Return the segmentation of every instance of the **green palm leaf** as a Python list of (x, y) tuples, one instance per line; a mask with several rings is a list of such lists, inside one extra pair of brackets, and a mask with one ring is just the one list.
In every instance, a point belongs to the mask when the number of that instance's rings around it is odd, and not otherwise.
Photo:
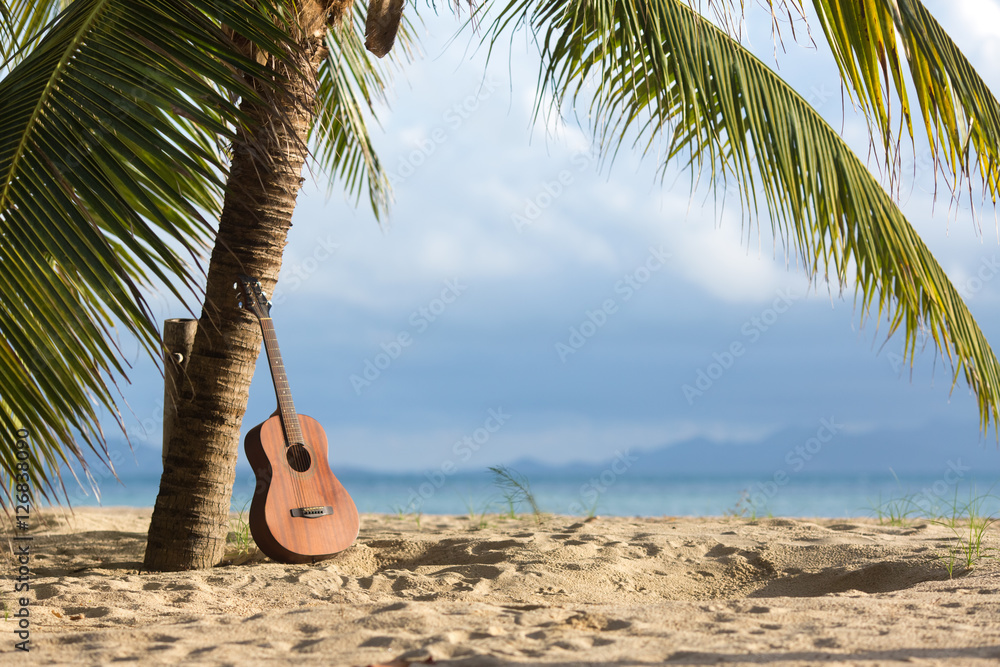
[(4, 0), (0, 5), (0, 62), (18, 61), (28, 45), (40, 38), (44, 30), (55, 18), (66, 3), (62, 0)]
[(950, 189), (957, 195), (965, 179), (976, 170), (995, 205), (1000, 183), (1000, 104), (966, 57), (919, 0), (866, 0), (862, 2), (836, 2), (832, 0), (815, 0), (814, 4), (843, 76), (857, 96), (872, 124), (882, 134), (887, 163), (891, 168), (894, 138), (899, 130), (894, 127), (889, 111), (893, 98), (899, 103), (903, 122), (912, 139), (911, 110), (896, 41), (902, 44), (936, 169), (943, 168)]
[[(265, 70), (239, 54), (226, 34), (240, 35), (279, 55), (286, 52), (286, 35), (273, 21), (275, 7), (241, 0), (188, 0), (163, 4), (135, 0), (77, 0), (24, 56), (4, 63), (0, 85), (0, 347), (0, 424), (8, 434), (23, 426), (32, 432), (34, 488), (44, 497), (57, 496), (58, 466), (76, 458), (85, 466), (77, 437), (98, 454), (107, 454), (98, 420), (102, 409), (118, 416), (113, 387), (116, 377), (125, 377), (126, 366), (114, 340), (118, 327), (137, 337), (152, 356), (159, 357), (159, 336), (140, 289), (157, 281), (179, 297), (194, 286), (192, 264), (184, 258), (194, 258), (212, 236), (211, 217), (219, 211), (226, 160), (219, 141), (231, 141), (241, 117), (235, 99), (260, 99), (267, 87), (251, 87), (245, 77), (259, 77)], [(51, 12), (43, 8), (32, 15), (23, 3), (4, 3), (3, 24), (14, 42), (28, 43)], [(12, 449), (0, 446), (0, 469), (11, 475), (14, 463)]]
[[(359, 1), (354, 8), (352, 20), (330, 29), (326, 42), (329, 54), (319, 68), (316, 117), (311, 132), (315, 160), (343, 183), (347, 191), (359, 199), (367, 189), (370, 204), (377, 218), (386, 213), (391, 196), (389, 181), (375, 153), (364, 113), (374, 114), (374, 104), (385, 99), (384, 92), (390, 77), (388, 68), (366, 52), (362, 38), (365, 28), (365, 9)], [(404, 17), (390, 59), (410, 58), (415, 38), (408, 22)], [(330, 187), (335, 183), (331, 178)]]
[(1000, 365), (974, 319), (947, 276), (885, 190), (840, 137), (804, 99), (747, 50), (680, 0), (514, 0), (504, 6), (493, 23), (490, 39), (495, 42), (502, 30), (524, 19), (536, 34), (541, 50), (540, 90), (553, 90), (557, 102), (580, 101), (585, 81), (597, 82), (589, 104), (589, 117), (605, 151), (613, 154), (631, 132), (647, 149), (660, 136), (668, 140), (668, 159), (687, 151), (695, 165), (709, 164), (713, 179), (736, 178), (754, 210), (761, 192), (775, 232), (795, 248), (811, 275), (833, 273), (842, 285), (853, 279), (864, 317), (874, 310), (889, 319), (889, 335), (902, 328), (911, 362), (920, 333), (926, 331), (939, 349), (953, 364), (955, 382), (962, 375), (977, 397), (983, 429), (1000, 417)]

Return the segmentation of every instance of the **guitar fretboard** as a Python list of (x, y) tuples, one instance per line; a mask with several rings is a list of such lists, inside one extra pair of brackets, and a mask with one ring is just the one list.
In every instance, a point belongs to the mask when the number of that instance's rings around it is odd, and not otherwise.
[(304, 442), (300, 427), (298, 417), (295, 410), (272, 320), (268, 318), (259, 318), (266, 352), (277, 399), (279, 411), (286, 438), (286, 447), (291, 444)]

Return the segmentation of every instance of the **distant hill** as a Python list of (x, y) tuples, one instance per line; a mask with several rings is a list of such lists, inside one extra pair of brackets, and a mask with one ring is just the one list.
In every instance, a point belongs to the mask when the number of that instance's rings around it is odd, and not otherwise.
[[(788, 472), (855, 474), (888, 473), (891, 468), (897, 475), (944, 475), (950, 468), (988, 483), (1000, 473), (1000, 455), (995, 438), (983, 439), (975, 429), (957, 429), (944, 424), (919, 429), (874, 431), (865, 433), (836, 432), (811, 430), (785, 430), (772, 435), (759, 442), (745, 444), (721, 443), (703, 438), (695, 438), (660, 448), (645, 450), (631, 449), (629, 454), (636, 459), (632, 464), (646, 475), (674, 474), (711, 475), (745, 474), (770, 475), (781, 470)], [(554, 465), (527, 458), (511, 462), (510, 467), (525, 474), (552, 473), (581, 473), (599, 471), (612, 465), (613, 458), (601, 463), (572, 463)]]
[[(885, 474), (891, 469), (898, 475), (944, 475), (953, 463), (965, 474), (985, 483), (1000, 480), (1000, 451), (993, 436), (983, 440), (974, 426), (958, 428), (941, 424), (911, 430), (883, 430), (864, 433), (837, 432), (822, 443), (817, 436), (817, 429), (780, 431), (756, 443), (741, 444), (718, 442), (702, 438), (695, 438), (664, 447), (642, 450), (631, 448), (628, 453), (636, 459), (629, 467), (646, 475), (731, 475), (748, 474), (770, 476), (776, 472), (822, 474)], [(136, 446), (134, 455), (123, 441), (109, 443), (119, 473), (123, 479), (158, 479), (162, 469), (160, 451), (152, 446)], [(549, 474), (594, 474), (608, 468), (614, 461), (549, 464), (528, 457), (506, 463), (511, 468), (526, 475)], [(338, 474), (386, 474), (375, 469), (338, 468)], [(242, 454), (236, 473), (240, 480), (251, 474)], [(106, 476), (106, 470), (95, 464), (93, 473)], [(622, 452), (629, 447), (623, 443)]]

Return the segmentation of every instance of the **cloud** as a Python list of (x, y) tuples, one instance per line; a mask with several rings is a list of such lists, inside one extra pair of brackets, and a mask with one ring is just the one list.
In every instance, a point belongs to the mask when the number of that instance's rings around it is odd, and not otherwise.
[(677, 263), (684, 278), (700, 287), (717, 299), (730, 303), (753, 302), (773, 299), (775, 290), (789, 282), (789, 277), (776, 260), (750, 248), (732, 228), (714, 228), (707, 225), (683, 227), (678, 234), (677, 246), (684, 249), (677, 254)]
[[(951, 23), (956, 24), (948, 27), (949, 32), (987, 81), (996, 84), (995, 67), (989, 66), (1000, 58), (1000, 4), (993, 0), (954, 0), (946, 5), (947, 9), (942, 8), (942, 14), (950, 13)], [(947, 24), (948, 15), (939, 18)]]

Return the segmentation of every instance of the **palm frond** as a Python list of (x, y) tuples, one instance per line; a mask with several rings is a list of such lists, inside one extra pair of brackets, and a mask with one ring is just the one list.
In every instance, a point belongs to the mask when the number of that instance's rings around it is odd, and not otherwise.
[[(814, 4), (843, 76), (882, 138), (891, 174), (895, 137), (901, 136), (903, 126), (913, 140), (911, 109), (897, 43), (901, 43), (935, 165), (935, 174), (943, 171), (953, 194), (958, 195), (964, 181), (976, 171), (995, 205), (1000, 184), (1000, 104), (960, 49), (919, 0), (866, 0), (862, 2), (837, 2), (833, 0), (814, 0)], [(889, 112), (894, 98), (901, 109), (900, 127), (895, 127)]]
[[(391, 186), (373, 146), (365, 115), (374, 115), (376, 102), (385, 102), (385, 90), (391, 78), (390, 68), (382, 61), (368, 55), (361, 37), (364, 33), (366, 21), (365, 9), (359, 1), (354, 7), (352, 20), (331, 28), (327, 35), (328, 58), (320, 65), (317, 94), (317, 111), (311, 134), (315, 161), (342, 182), (348, 192), (359, 200), (366, 189), (373, 213), (379, 218), (387, 212), (391, 196)], [(394, 49), (390, 54), (390, 62), (412, 59), (416, 40), (410, 22), (405, 16), (401, 22)], [(331, 178), (330, 189), (335, 184)]]
[(0, 0), (0, 73), (19, 61), (29, 45), (41, 37), (45, 29), (55, 18), (63, 8), (64, 0)]
[[(890, 335), (902, 329), (911, 363), (920, 334), (926, 332), (954, 369), (953, 383), (963, 376), (977, 398), (983, 430), (1000, 418), (1000, 363), (948, 277), (882, 186), (840, 137), (806, 101), (769, 68), (720, 29), (679, 0), (512, 0), (496, 14), (489, 39), (495, 42), (504, 27), (526, 21), (536, 35), (541, 50), (540, 91), (551, 90), (558, 102), (589, 100), (589, 116), (605, 153), (613, 155), (631, 131), (648, 149), (659, 136), (668, 139), (667, 159), (687, 151), (695, 166), (709, 164), (714, 182), (735, 177), (752, 210), (757, 210), (757, 192), (761, 192), (775, 232), (797, 251), (810, 275), (834, 276), (844, 286), (852, 277), (864, 316), (888, 317)], [(584, 82), (596, 82), (595, 91), (585, 93)]]
[[(228, 36), (238, 35), (280, 56), (289, 48), (286, 35), (274, 22), (276, 7), (239, 0), (187, 0), (162, 4), (134, 0), (76, 0), (0, 82), (0, 302), (0, 418), (5, 433), (24, 426), (32, 433), (34, 489), (45, 498), (58, 498), (58, 465), (77, 458), (86, 470), (77, 437), (100, 457), (107, 454), (98, 418), (101, 409), (118, 416), (113, 387), (128, 369), (114, 340), (117, 327), (136, 337), (154, 359), (159, 357), (159, 333), (140, 289), (155, 280), (182, 298), (194, 285), (194, 268), (184, 256), (194, 258), (212, 236), (211, 217), (219, 211), (226, 161), (218, 142), (232, 140), (241, 118), (236, 99), (262, 100), (264, 86), (250, 86), (248, 78), (264, 78), (264, 68), (240, 55)], [(0, 470), (9, 475), (14, 469), (13, 450), (0, 445)]]

